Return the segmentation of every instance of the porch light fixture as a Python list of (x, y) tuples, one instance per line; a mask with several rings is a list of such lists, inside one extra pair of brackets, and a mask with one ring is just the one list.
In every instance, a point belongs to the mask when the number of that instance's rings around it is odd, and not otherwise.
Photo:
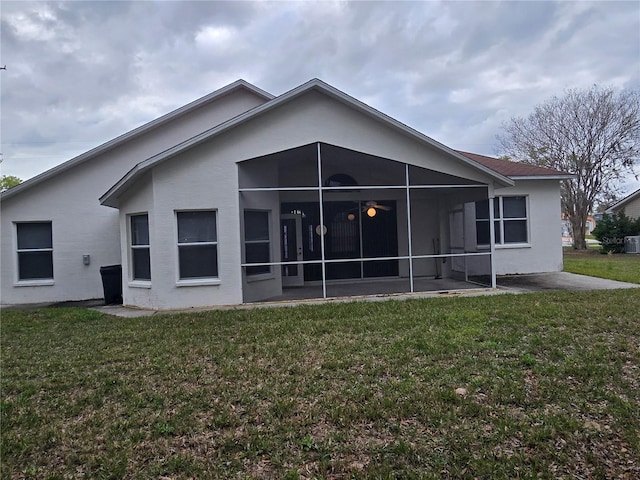
[(347, 216), (347, 219), (350, 221), (354, 221), (356, 217), (355, 218), (355, 214), (351, 213), (350, 212)]
[(376, 216), (377, 212), (376, 208), (372, 207), (369, 207), (366, 211), (367, 215), (372, 218)]

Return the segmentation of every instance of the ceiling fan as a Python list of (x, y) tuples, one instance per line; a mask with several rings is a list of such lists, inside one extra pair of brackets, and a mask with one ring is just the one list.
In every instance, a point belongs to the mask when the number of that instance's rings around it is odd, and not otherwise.
[[(368, 201), (363, 203), (360, 210), (368, 216), (372, 218), (376, 216), (378, 210), (389, 211), (393, 208), (388, 206), (379, 204), (375, 201)], [(349, 220), (355, 220), (355, 215), (351, 214), (347, 215)]]
[[(362, 207), (363, 212), (369, 212), (370, 208), (388, 211), (392, 210), (392, 208), (388, 206), (378, 204), (376, 201), (367, 201)], [(369, 215), (372, 216), (374, 215)]]

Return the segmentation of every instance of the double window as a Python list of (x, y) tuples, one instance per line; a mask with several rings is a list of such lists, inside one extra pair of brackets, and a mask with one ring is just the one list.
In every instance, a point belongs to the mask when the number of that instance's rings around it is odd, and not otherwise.
[(151, 281), (150, 262), (149, 223), (147, 214), (140, 214), (130, 216), (131, 230), (131, 252), (132, 274), (132, 280)]
[(53, 279), (53, 257), (52, 226), (51, 222), (16, 223), (17, 241), (18, 275), (18, 280), (48, 280)]
[(177, 213), (179, 279), (209, 278), (218, 276), (216, 211), (185, 211)]
[[(244, 215), (245, 263), (269, 263), (271, 260), (271, 253), (269, 219), (269, 211), (245, 210)], [(266, 274), (271, 272), (271, 266), (267, 265), (246, 266), (246, 275), (253, 275)]]
[[(528, 231), (528, 223), (527, 200), (527, 196), (502, 196), (504, 197), (494, 197), (492, 206), (494, 219), (494, 241), (496, 245), (523, 244), (529, 242)], [(476, 211), (476, 237), (478, 245), (489, 245), (490, 238), (489, 200), (477, 201), (475, 205)]]

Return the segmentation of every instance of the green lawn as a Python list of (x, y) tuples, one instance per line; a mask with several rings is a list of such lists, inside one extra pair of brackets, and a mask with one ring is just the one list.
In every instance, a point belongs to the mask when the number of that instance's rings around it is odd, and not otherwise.
[(565, 250), (564, 257), (564, 270), (568, 272), (634, 283), (640, 283), (640, 255), (624, 254), (607, 255), (592, 251), (586, 252), (578, 252)]
[[(115, 318), (84, 309), (52, 309), (2, 312), (1, 478), (185, 478), (640, 478), (640, 291), (622, 290), (428, 299), (212, 312), (133, 319)], [(456, 395), (455, 388), (466, 388), (466, 395)]]

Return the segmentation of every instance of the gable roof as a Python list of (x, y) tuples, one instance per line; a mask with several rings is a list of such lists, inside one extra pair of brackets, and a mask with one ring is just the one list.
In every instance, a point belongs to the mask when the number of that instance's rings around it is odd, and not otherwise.
[(100, 145), (86, 152), (48, 170), (0, 194), (0, 199), (5, 199), (30, 188), (79, 164), (87, 161), (141, 135), (168, 123), (217, 99), (240, 89), (245, 89), (268, 101), (274, 99), (273, 95), (243, 80), (240, 79), (232, 83), (166, 114)]
[(132, 169), (99, 199), (103, 205), (116, 207), (118, 203), (118, 198), (142, 175), (152, 167), (231, 129), (281, 106), (311, 91), (318, 91), (356, 110), (365, 115), (373, 118), (406, 135), (422, 142), (453, 157), (459, 161), (481, 171), (500, 184), (507, 186), (513, 185), (513, 181), (501, 173), (442, 144), (414, 129), (352, 97), (332, 86), (316, 78), (309, 81), (277, 97), (204, 132), (178, 145), (141, 162)]
[(517, 162), (466, 152), (460, 151), (457, 152), (499, 173), (512, 179), (517, 179), (521, 180), (530, 179), (568, 179), (573, 178), (571, 174), (553, 169)]
[(630, 194), (608, 208), (606, 210), (607, 213), (617, 212), (623, 208), (629, 203), (634, 200), (640, 197), (640, 188), (634, 192)]

